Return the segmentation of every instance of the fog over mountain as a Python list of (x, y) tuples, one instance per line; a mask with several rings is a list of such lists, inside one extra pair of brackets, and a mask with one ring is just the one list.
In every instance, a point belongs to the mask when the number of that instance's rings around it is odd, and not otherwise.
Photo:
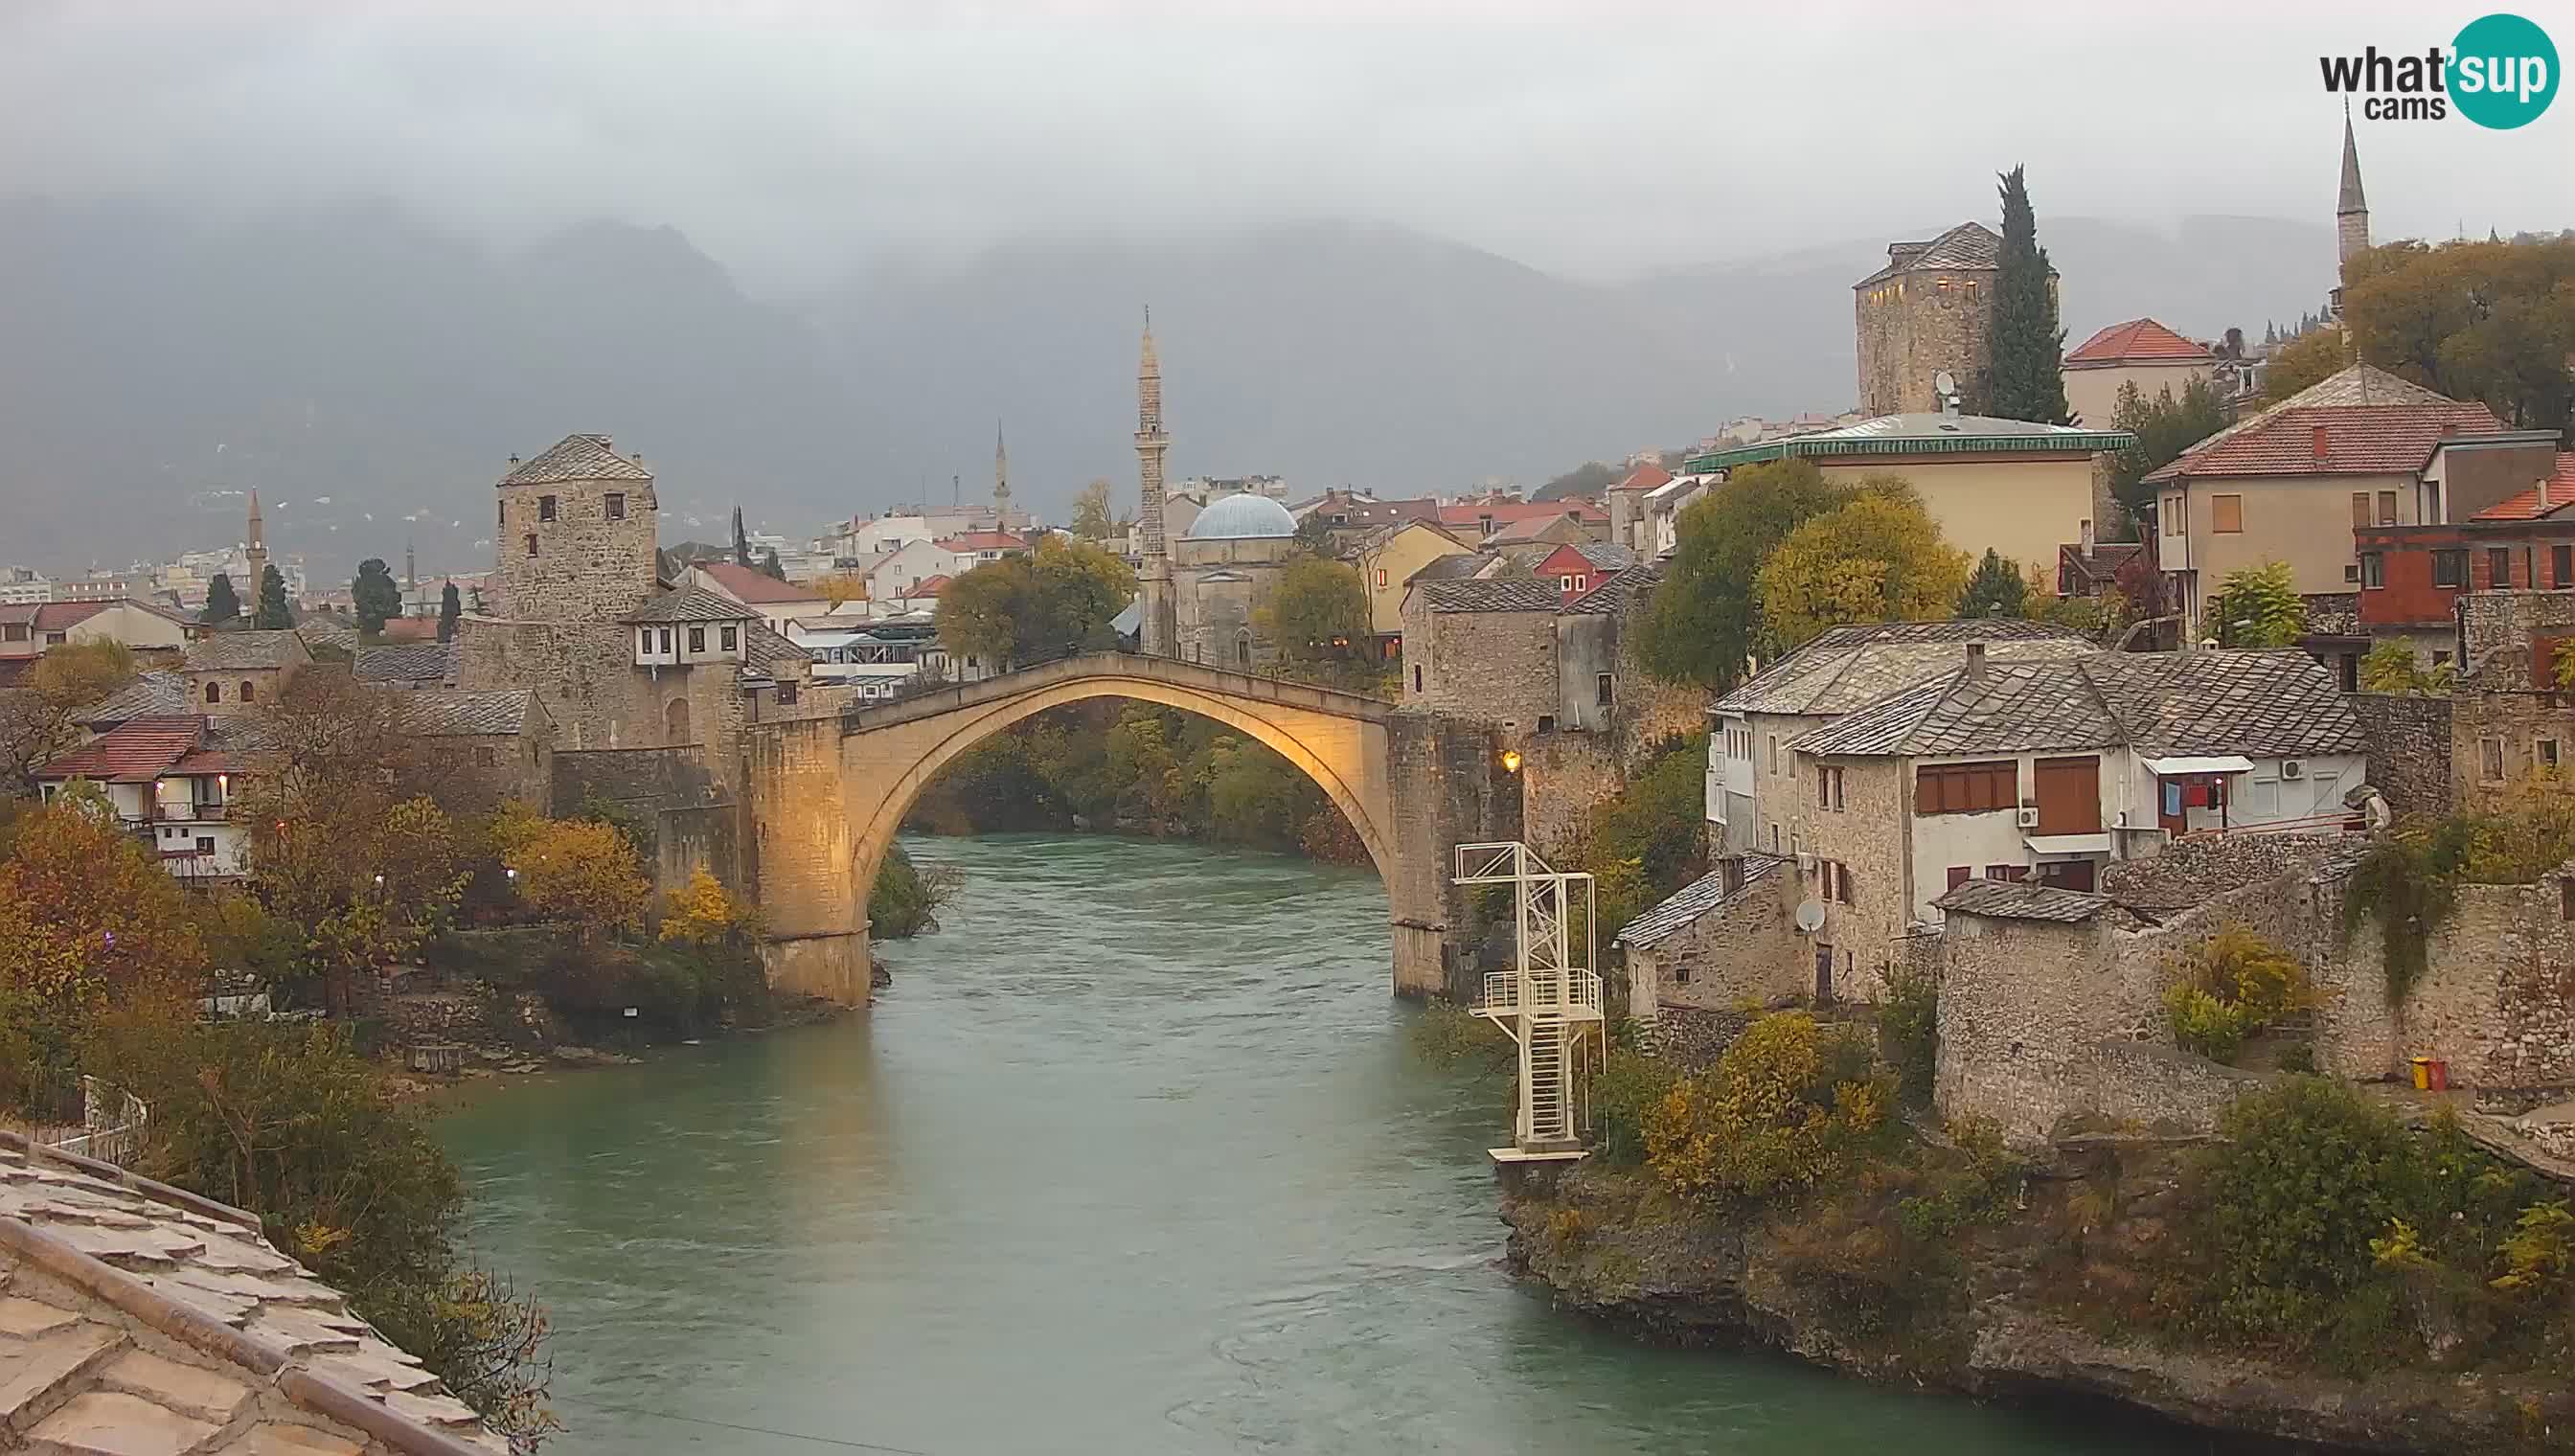
[[(608, 432), (662, 475), (666, 537), (716, 534), (732, 503), (786, 535), (907, 500), (989, 492), (993, 429), (1006, 426), (1018, 498), (1057, 515), (1094, 475), (1133, 491), (1134, 366), (1142, 305), (1154, 305), (1178, 475), (1277, 472), (1305, 488), (1350, 483), (1391, 494), (1458, 489), (1490, 476), (1532, 485), (1585, 459), (1691, 442), (1738, 414), (1846, 409), (1854, 395), (1849, 285), (1876, 265), (1888, 236), (1928, 236), (1950, 217), (1763, 260), (1663, 271), (1613, 285), (1557, 277), (1448, 240), (1379, 225), (1315, 221), (1164, 242), (1009, 243), (935, 265), (876, 262), (813, 298), (767, 303), (670, 227), (585, 223), (515, 250), (468, 241), (391, 204), (274, 208), (219, 222), (172, 204), (22, 198), (0, 203), (0, 487), (14, 505), (5, 559), (69, 568), (235, 539), (244, 489), (261, 489), (276, 549), (309, 553), (319, 574), (417, 542), (424, 572), (488, 566), (489, 488), (507, 463), (575, 430)], [(2332, 239), (2321, 225), (2195, 218), (2175, 230), (2043, 216), (2072, 334), (2144, 312), (2198, 334), (2293, 317), (2322, 299)]]

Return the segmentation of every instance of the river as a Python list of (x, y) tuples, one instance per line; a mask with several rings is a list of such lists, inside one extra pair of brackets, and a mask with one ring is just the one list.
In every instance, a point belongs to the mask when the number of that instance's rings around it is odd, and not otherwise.
[(1384, 895), (1371, 873), (1176, 844), (1079, 835), (915, 840), (918, 858), (959, 864), (969, 877), (940, 934), (880, 946), (897, 979), (866, 1017), (655, 1054), (645, 1065), (568, 1073), (501, 1088), (442, 1122), (477, 1196), (471, 1246), (552, 1305), (560, 1453), (821, 1453), (854, 1449), (969, 1456), (1027, 1453), (1849, 1453), (1947, 1456), (2190, 1450), (2169, 1434), (2119, 1434), (2126, 1422), (1999, 1409), (1866, 1386), (1779, 1360), (1645, 1348), (1562, 1315), (1496, 1265), (1502, 1239), (1485, 1148), (1507, 1132), (1502, 1088), (1421, 1065), (1403, 1035), (1411, 1010), (1388, 997)]

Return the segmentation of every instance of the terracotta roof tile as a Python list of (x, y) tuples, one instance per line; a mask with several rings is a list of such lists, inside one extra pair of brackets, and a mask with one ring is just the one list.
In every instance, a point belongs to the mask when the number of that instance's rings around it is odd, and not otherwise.
[(41, 778), (81, 777), (110, 782), (147, 782), (165, 772), (202, 742), (207, 723), (203, 716), (176, 715), (136, 717), (83, 746), (43, 763), (34, 773)]
[(1639, 466), (1626, 477), (1610, 488), (1614, 491), (1650, 491), (1672, 480), (1671, 473), (1656, 463), (1650, 462)]
[(760, 571), (728, 562), (697, 565), (693, 569), (716, 583), (720, 593), (746, 604), (777, 604), (806, 603), (824, 600), (821, 593), (777, 580)]
[(938, 540), (934, 545), (944, 550), (960, 553), (992, 551), (1004, 552), (1028, 550), (1030, 544), (1027, 539), (1017, 534), (1005, 532), (967, 532)]
[(2064, 359), (2065, 366), (2106, 365), (2128, 362), (2208, 362), (2214, 360), (2209, 350), (2147, 317), (2103, 327)]
[(1444, 505), (1437, 508), (1437, 521), (1448, 527), (1475, 527), (1488, 518), (1497, 527), (1537, 518), (1549, 518), (1569, 514), (1585, 525), (1605, 525), (1607, 518), (1597, 506), (1579, 499), (1542, 502), (1499, 502)]
[(2561, 452), (2555, 456), (2555, 466), (2544, 488), (2537, 486), (2477, 513), (2472, 519), (2479, 521), (2527, 521), (2552, 516), (2575, 504), (2575, 453)]
[[(2282, 475), (2414, 472), (2425, 466), (2446, 425), (2466, 434), (2499, 431), (2505, 427), (2483, 404), (2458, 402), (2369, 365), (2353, 365), (2274, 407), (2216, 433), (2176, 460), (2143, 478), (2149, 483), (2203, 476)], [(2327, 430), (2327, 457), (2319, 463), (2314, 452), (2314, 428), (2320, 424)]]

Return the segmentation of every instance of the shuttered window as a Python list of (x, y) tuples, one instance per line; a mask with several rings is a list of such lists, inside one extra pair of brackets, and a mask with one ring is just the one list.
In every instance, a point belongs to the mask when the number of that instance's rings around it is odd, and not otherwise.
[(1919, 813), (1981, 812), (2017, 807), (2018, 800), (2016, 759), (1974, 763), (1925, 765), (1917, 769), (1915, 812)]
[(2220, 534), (2240, 534), (2242, 530), (2242, 497), (2238, 495), (2211, 495), (2210, 502), (2212, 532)]

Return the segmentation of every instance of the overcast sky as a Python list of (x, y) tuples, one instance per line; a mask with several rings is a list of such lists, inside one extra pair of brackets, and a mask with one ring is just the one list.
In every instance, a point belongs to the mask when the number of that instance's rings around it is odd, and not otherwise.
[[(1595, 277), (1894, 231), (1992, 213), (1992, 171), (2025, 160), (2040, 211), (2168, 221), (2193, 212), (2327, 219), (2340, 117), (2318, 81), (2319, 50), (2419, 50), (2445, 41), (2484, 4), (1840, 5), (1311, 4), (1236, 8), (1218, 4), (990, 6), (611, 5), (94, 3), (0, 0), (0, 191), (170, 194), (236, 204), (378, 193), (500, 242), (594, 216), (676, 225), (760, 292), (817, 288), (880, 250), (936, 253), (1017, 236), (1155, 233), (1317, 216), (1375, 219), (1444, 234), (1544, 268)], [(2563, 97), (2539, 123), (2508, 134), (2464, 122), (2361, 124), (2361, 146), (2379, 237), (2575, 225), (2575, 101)], [(2575, 23), (2556, 36), (2575, 62)]]

